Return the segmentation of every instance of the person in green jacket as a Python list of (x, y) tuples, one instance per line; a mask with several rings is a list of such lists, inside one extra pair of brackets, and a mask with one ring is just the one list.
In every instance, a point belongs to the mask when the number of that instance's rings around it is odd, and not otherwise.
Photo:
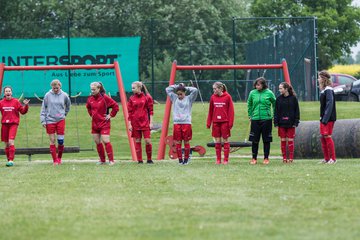
[(273, 115), (275, 108), (275, 103), (276, 99), (274, 93), (270, 90), (268, 88), (265, 78), (261, 77), (255, 80), (254, 85), (254, 89), (250, 92), (247, 103), (248, 107), (248, 116), (251, 123), (251, 129), (249, 139), (252, 143), (252, 159), (250, 162), (251, 165), (257, 164), (257, 158), (260, 136), (262, 136), (264, 152), (264, 157), (263, 164), (269, 164), (270, 144), (272, 141), (272, 123)]

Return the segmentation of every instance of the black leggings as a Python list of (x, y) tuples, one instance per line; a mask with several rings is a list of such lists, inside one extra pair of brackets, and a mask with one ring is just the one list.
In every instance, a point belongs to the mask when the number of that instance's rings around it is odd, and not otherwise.
[[(257, 159), (258, 150), (259, 146), (259, 142), (252, 142), (252, 155), (253, 159)], [(270, 153), (270, 142), (264, 142), (263, 144), (264, 158), (268, 158)]]

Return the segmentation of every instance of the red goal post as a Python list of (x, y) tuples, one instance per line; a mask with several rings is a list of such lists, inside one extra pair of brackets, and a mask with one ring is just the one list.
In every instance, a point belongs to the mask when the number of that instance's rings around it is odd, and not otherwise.
[(125, 90), (121, 74), (119, 63), (116, 60), (113, 64), (109, 64), (87, 65), (54, 65), (48, 66), (50, 65), (40, 66), (6, 66), (2, 63), (0, 63), (0, 89), (2, 89), (3, 80), (5, 71), (27, 71), (34, 70), (32, 71), (45, 70), (66, 70), (87, 69), (114, 69), (116, 76), (118, 86), (119, 94), (122, 106), (123, 114), (129, 143), (132, 157), (133, 160), (136, 160), (136, 156), (135, 145), (130, 133), (128, 123), (128, 115), (127, 102)]
[[(170, 76), (169, 85), (173, 85), (175, 83), (176, 75), (176, 70), (220, 70), (243, 69), (282, 69), (284, 78), (284, 80), (290, 84), (291, 83), (287, 63), (285, 59), (283, 59), (281, 64), (274, 64), (252, 65), (192, 65), (194, 66), (188, 65), (177, 65), (176, 61), (173, 62), (171, 71)], [(166, 145), (165, 140), (168, 134), (171, 106), (171, 102), (169, 97), (167, 97), (164, 115), (162, 125), (162, 129), (161, 134), (158, 151), (157, 159), (160, 160), (164, 159), (165, 155), (165, 151)]]

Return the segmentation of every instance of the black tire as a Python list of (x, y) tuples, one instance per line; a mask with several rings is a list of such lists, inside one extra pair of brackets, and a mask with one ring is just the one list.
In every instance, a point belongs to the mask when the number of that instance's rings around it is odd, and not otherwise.
[(357, 95), (353, 94), (349, 94), (348, 99), (348, 101), (354, 101), (358, 102), (359, 101), (359, 97)]

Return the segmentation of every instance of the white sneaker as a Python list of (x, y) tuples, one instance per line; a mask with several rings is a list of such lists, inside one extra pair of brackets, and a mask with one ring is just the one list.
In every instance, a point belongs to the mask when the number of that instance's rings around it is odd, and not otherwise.
[(329, 160), (326, 160), (324, 159), (320, 161), (319, 164), (324, 164), (328, 163)]
[(336, 164), (336, 160), (331, 159), (326, 163), (329, 164)]

